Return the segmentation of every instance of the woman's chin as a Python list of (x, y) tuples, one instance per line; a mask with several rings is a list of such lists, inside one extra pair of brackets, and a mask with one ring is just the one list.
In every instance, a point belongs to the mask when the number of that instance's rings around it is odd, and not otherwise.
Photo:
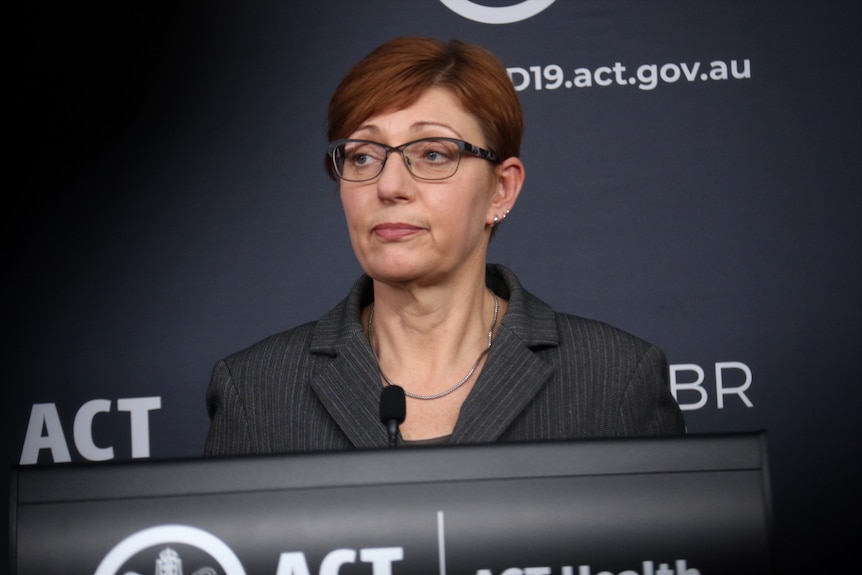
[(375, 280), (381, 282), (389, 284), (422, 283), (433, 281), (433, 277), (440, 277), (440, 267), (430, 265), (427, 261), (423, 263), (403, 261), (394, 262), (378, 263), (374, 265), (364, 266), (365, 272)]

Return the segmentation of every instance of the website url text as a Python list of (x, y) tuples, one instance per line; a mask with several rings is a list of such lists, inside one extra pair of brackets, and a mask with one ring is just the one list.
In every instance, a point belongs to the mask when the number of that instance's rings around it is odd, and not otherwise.
[(507, 71), (517, 91), (532, 90), (554, 90), (562, 88), (584, 88), (618, 86), (635, 86), (642, 90), (654, 90), (660, 83), (669, 84), (680, 82), (698, 82), (751, 79), (751, 63), (749, 59), (737, 60), (733, 59), (729, 61), (715, 60), (705, 64), (700, 62), (688, 63), (645, 64), (639, 66), (630, 74), (628, 67), (617, 61), (611, 66), (600, 66), (592, 69), (583, 67), (576, 68), (571, 75), (567, 75), (562, 66), (554, 64), (523, 67), (508, 67)]

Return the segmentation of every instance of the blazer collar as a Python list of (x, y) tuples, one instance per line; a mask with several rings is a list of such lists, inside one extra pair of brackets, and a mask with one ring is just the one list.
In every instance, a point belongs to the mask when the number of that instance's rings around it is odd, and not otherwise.
[[(503, 266), (488, 264), (486, 272), (486, 283), (490, 289), (510, 302), (502, 321), (487, 361), (470, 395), (464, 404), (450, 443), (479, 443), (496, 441), (552, 375), (552, 368), (534, 353), (534, 349), (558, 345), (559, 340), (554, 311), (546, 304), (525, 290), (512, 272)], [(312, 379), (311, 386), (337, 423), (357, 448), (378, 448), (388, 446), (387, 432), (379, 419), (379, 401), (381, 385), (375, 356), (360, 322), (360, 310), (373, 300), (373, 286), (370, 277), (362, 276), (354, 285), (348, 297), (318, 321), (311, 342), (310, 353), (333, 356), (333, 361)]]
[(513, 272), (500, 265), (488, 265), (486, 273), (486, 284), (496, 293), (510, 302), (507, 312), (503, 318), (486, 363), (471, 393), (463, 405), (450, 443), (484, 443), (497, 441), (517, 416), (521, 413), (550, 378), (554, 368), (537, 356), (534, 349), (557, 346), (559, 342), (555, 313), (551, 307), (524, 289)]
[(375, 356), (360, 321), (362, 308), (373, 300), (373, 289), (371, 279), (364, 275), (356, 281), (347, 298), (317, 322), (310, 345), (310, 353), (332, 356), (333, 360), (311, 380), (310, 385), (338, 425), (356, 448), (375, 448), (388, 446), (388, 434), (379, 417), (379, 404), (382, 387)]

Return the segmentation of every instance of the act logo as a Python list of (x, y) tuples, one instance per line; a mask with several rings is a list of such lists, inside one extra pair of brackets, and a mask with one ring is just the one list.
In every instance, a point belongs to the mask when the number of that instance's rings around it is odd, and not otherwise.
[(193, 575), (245, 575), (245, 571), (236, 555), (222, 540), (201, 529), (184, 525), (160, 525), (134, 533), (116, 545), (103, 559), (93, 575), (134, 575), (153, 573), (153, 565), (156, 565), (155, 573), (178, 574), (189, 573)]
[(475, 21), (488, 24), (509, 24), (525, 20), (538, 14), (553, 4), (555, 0), (523, 0), (510, 5), (497, 7), (481, 5), (471, 0), (440, 0), (442, 4), (462, 17)]

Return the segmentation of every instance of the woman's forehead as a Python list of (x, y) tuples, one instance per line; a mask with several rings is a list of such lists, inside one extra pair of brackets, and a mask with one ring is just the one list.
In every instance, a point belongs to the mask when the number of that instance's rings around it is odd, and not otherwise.
[(353, 133), (359, 133), (378, 136), (387, 135), (420, 135), (428, 133), (444, 133), (453, 137), (467, 139), (482, 136), (478, 120), (463, 107), (457, 97), (451, 91), (441, 88), (432, 88), (422, 93), (416, 100), (407, 106), (399, 109), (390, 109), (365, 120)]

